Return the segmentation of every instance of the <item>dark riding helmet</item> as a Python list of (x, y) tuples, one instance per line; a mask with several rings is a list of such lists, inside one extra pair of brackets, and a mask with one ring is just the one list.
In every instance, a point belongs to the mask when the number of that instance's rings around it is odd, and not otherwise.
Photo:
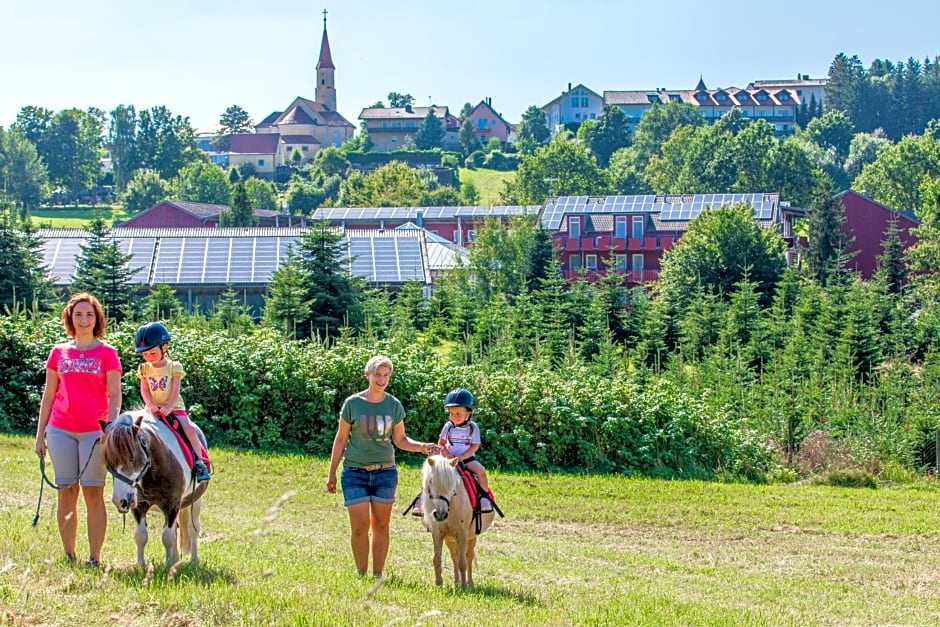
[(138, 328), (135, 335), (136, 353), (141, 353), (169, 342), (171, 338), (169, 331), (162, 323), (156, 322), (152, 322), (143, 325)]
[(468, 390), (461, 388), (456, 388), (447, 394), (444, 404), (445, 408), (458, 406), (465, 407), (469, 409), (474, 409), (474, 397)]

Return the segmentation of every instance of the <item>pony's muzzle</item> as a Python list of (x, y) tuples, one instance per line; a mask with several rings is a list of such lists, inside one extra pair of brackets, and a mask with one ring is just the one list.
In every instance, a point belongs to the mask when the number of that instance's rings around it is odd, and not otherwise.
[(445, 521), (448, 517), (448, 512), (445, 511), (443, 512), (434, 511), (432, 515), (435, 520), (439, 522)]
[(114, 504), (120, 513), (125, 514), (134, 506), (136, 505), (136, 499), (132, 497), (124, 497), (120, 498), (116, 497), (112, 500)]

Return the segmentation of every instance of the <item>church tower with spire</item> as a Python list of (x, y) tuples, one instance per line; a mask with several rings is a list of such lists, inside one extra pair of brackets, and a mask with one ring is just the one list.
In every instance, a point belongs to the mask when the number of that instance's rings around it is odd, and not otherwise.
[(317, 73), (317, 83), (315, 91), (315, 101), (331, 111), (337, 111), (337, 102), (335, 86), (335, 69), (332, 59), (326, 27), (326, 20), (327, 10), (323, 9), (323, 31), (319, 59), (316, 67)]

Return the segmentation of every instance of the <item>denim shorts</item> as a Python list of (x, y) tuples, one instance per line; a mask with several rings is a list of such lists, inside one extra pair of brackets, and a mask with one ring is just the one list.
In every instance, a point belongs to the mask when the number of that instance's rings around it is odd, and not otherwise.
[(342, 470), (340, 480), (343, 493), (345, 506), (371, 501), (390, 504), (394, 503), (398, 481), (398, 472), (397, 467), (369, 471), (357, 467), (344, 466)]
[(54, 481), (58, 485), (71, 485), (79, 482), (81, 486), (100, 487), (105, 486), (106, 468), (100, 445), (96, 445), (102, 431), (82, 432), (71, 432), (48, 425), (46, 432), (47, 448), (52, 462), (55, 475)]

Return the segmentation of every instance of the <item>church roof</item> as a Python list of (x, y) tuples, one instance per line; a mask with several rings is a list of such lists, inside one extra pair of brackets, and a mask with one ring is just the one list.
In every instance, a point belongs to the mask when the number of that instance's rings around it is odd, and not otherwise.
[(293, 106), (286, 112), (279, 117), (274, 123), (277, 124), (317, 124), (317, 122), (312, 118), (299, 106)]
[(324, 28), (321, 42), (320, 55), (316, 69), (335, 69), (332, 59), (326, 28), (325, 19), (324, 22)]

